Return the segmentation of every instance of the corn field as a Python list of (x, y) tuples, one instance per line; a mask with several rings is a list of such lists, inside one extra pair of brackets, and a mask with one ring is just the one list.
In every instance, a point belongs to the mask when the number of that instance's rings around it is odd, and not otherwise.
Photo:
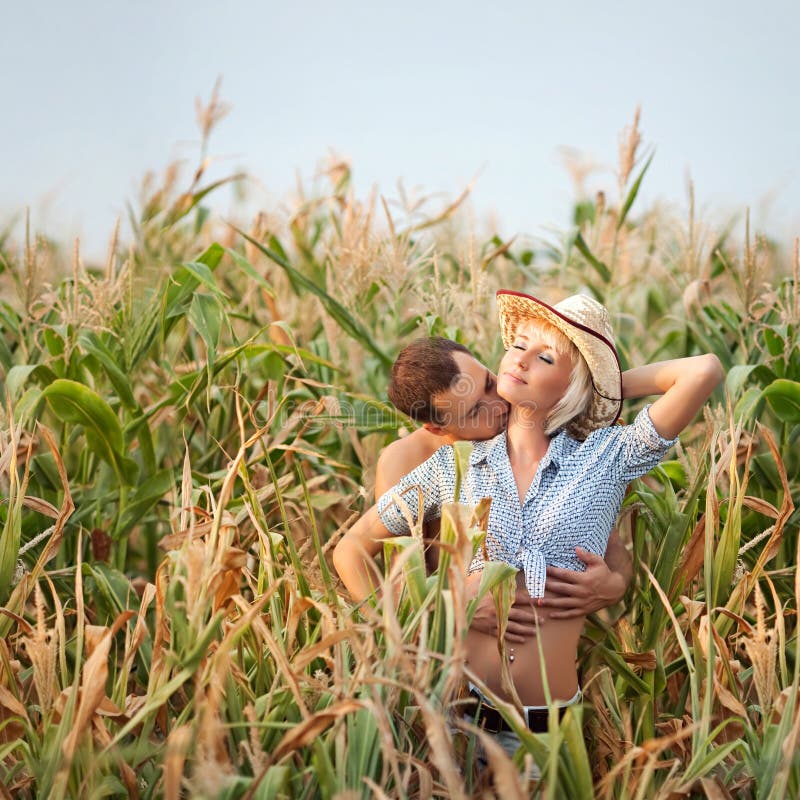
[[(28, 232), (21, 244), (0, 233), (0, 497), (0, 797), (11, 798), (472, 798), (783, 798), (800, 796), (797, 533), (800, 514), (800, 260), (797, 243), (776, 243), (750, 230), (746, 213), (720, 230), (696, 216), (636, 202), (650, 162), (635, 123), (623, 135), (616, 181), (604, 193), (576, 200), (572, 227), (548, 239), (506, 240), (469, 225), (465, 197), (445, 207), (426, 197), (356, 198), (347, 163), (331, 163), (312, 187), (248, 221), (225, 224), (208, 212), (207, 199), (231, 180), (207, 182), (202, 164), (187, 183), (177, 168), (147, 185), (128, 243), (114, 234), (105, 265), (89, 266), (74, 252)], [(412, 423), (385, 401), (389, 367), (398, 351), (417, 335), (438, 334), (463, 342), (492, 369), (502, 353), (492, 298), (501, 286), (556, 299), (579, 290), (593, 294), (612, 311), (622, 366), (713, 351), (726, 368), (727, 380), (666, 462), (632, 486), (618, 526), (634, 557), (635, 577), (622, 603), (587, 620), (578, 655), (585, 701), (546, 734), (529, 733), (513, 705), (499, 705), (523, 743), (514, 761), (487, 739), (488, 770), (475, 766), (476, 733), (453, 721), (465, 672), (465, 635), (476, 604), (465, 600), (464, 569), (479, 538), (460, 507), (448, 508), (442, 527), (443, 557), (436, 573), (425, 576), (420, 537), (397, 539), (386, 576), (405, 575), (399, 600), (353, 607), (330, 565), (331, 547), (372, 500), (378, 451)], [(482, 582), (501, 607), (508, 602), (509, 566), (490, 564)], [(530, 786), (519, 775), (532, 760), (543, 776)], [(629, 421), (642, 405), (626, 404)]]

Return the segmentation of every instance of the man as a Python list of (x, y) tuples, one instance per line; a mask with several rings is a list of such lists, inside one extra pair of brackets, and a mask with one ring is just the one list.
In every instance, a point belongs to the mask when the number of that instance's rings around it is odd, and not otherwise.
[[(375, 494), (377, 499), (442, 446), (460, 440), (481, 440), (495, 437), (507, 424), (508, 404), (497, 395), (495, 375), (475, 359), (466, 347), (444, 338), (432, 337), (414, 341), (401, 352), (393, 365), (388, 396), (397, 408), (422, 424), (421, 428), (387, 446), (382, 452), (377, 463)], [(612, 531), (604, 559), (580, 548), (576, 549), (577, 556), (588, 568), (583, 572), (547, 567), (546, 594), (537, 605), (546, 612), (537, 614), (526, 588), (519, 588), (509, 616), (506, 638), (511, 642), (520, 642), (535, 633), (535, 621), (542, 625), (547, 620), (581, 617), (618, 602), (624, 594), (632, 575), (632, 561), (617, 532)], [(481, 602), (473, 622), (473, 627), (486, 633), (496, 634), (497, 626), (493, 599), (489, 595)], [(437, 521), (426, 525), (426, 539), (435, 543), (428, 550), (436, 562), (435, 541), (438, 536)]]

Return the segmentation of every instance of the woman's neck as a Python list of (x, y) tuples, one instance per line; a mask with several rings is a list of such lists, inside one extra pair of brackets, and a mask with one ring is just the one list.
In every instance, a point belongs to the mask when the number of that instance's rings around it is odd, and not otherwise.
[(545, 432), (545, 422), (534, 415), (522, 415), (513, 408), (508, 422), (507, 437), (508, 454), (512, 462), (517, 459), (528, 462), (534, 461), (538, 462), (546, 453), (550, 443), (550, 438)]

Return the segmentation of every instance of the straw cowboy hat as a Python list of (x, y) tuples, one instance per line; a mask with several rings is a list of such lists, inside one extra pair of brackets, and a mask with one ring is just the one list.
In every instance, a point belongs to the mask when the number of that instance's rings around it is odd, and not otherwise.
[(573, 295), (552, 306), (527, 294), (506, 290), (499, 290), (497, 298), (502, 338), (506, 349), (512, 345), (519, 324), (532, 320), (541, 320), (553, 325), (574, 343), (587, 362), (593, 383), (593, 395), (588, 409), (567, 426), (570, 433), (582, 439), (598, 428), (611, 425), (619, 418), (622, 405), (622, 391), (621, 370), (611, 328), (610, 316), (604, 306), (592, 298), (584, 295)]

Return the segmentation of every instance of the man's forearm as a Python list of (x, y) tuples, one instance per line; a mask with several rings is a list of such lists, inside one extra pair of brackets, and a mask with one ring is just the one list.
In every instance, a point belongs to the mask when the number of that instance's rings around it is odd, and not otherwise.
[(335, 547), (333, 553), (333, 561), (335, 569), (354, 600), (360, 601), (369, 596), (382, 581), (382, 574), (374, 560), (382, 548), (382, 541), (391, 534), (381, 521), (377, 511), (377, 505), (373, 507), (355, 523)]
[(363, 551), (358, 542), (344, 537), (334, 549), (333, 556), (334, 566), (340, 578), (354, 601), (358, 602), (363, 600), (369, 596), (380, 582), (380, 572), (374, 560)]

